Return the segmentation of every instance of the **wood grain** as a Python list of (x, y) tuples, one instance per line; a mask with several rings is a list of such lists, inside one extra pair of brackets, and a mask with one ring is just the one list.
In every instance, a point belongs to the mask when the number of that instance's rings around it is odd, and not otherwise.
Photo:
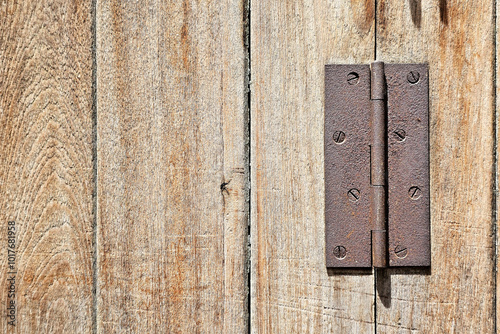
[[(92, 166), (92, 68), (91, 1), (42, 0), (38, 1), (1, 1), (0, 6), (0, 243), (0, 286), (0, 302), (1, 306), (0, 329), (1, 333), (90, 333), (92, 329), (92, 240), (93, 234), (92, 193), (94, 188)], [(8, 260), (8, 226), (14, 226), (15, 221), (15, 262), (11, 269)], [(13, 320), (7, 317), (7, 306), (13, 300), (16, 306), (15, 328), (7, 323)], [(9, 280), (15, 275), (15, 296), (9, 297)]]
[[(432, 267), (430, 271), (389, 270), (377, 277), (377, 331), (387, 333), (490, 333), (494, 331), (494, 264), (493, 183), (494, 103), (493, 99), (494, 47), (493, 2), (484, 0), (474, 1), (444, 0), (406, 1), (380, 0), (377, 14), (377, 59), (389, 62), (428, 62), (430, 70), (430, 140)], [(409, 5), (419, 3), (413, 10)]]
[(248, 180), (247, 141), (247, 120), (245, 82), (244, 1), (181, 1), (143, 0), (133, 2), (97, 1), (98, 213), (98, 245), (97, 328), (98, 333), (132, 332), (138, 333), (245, 333), (247, 326), (247, 275), (246, 260), (248, 212), (247, 197)]
[(374, 281), (372, 275), (327, 273), (325, 262), (323, 121), (324, 109), (324, 65), (330, 63), (368, 63), (374, 59), (374, 1), (290, 1), (252, 0), (251, 15), (251, 190), (251, 329), (253, 333), (374, 333)]
[(499, 111), (500, 101), (500, 66), (498, 60), (500, 56), (500, 48), (498, 44), (500, 40), (500, 29), (498, 29), (500, 22), (500, 18), (498, 14), (500, 11), (500, 2), (495, 1), (495, 26), (496, 24), (495, 49), (494, 47), (496, 57), (495, 62), (495, 118), (496, 124), (495, 143), (496, 147), (494, 147), (496, 154), (495, 160), (496, 164), (495, 202), (496, 202), (495, 224), (496, 242), (496, 278), (495, 282), (496, 294), (496, 300), (495, 308), (496, 318), (495, 316), (496, 325), (495, 326), (498, 332), (498, 327), (500, 323), (500, 274), (499, 270), (500, 264), (499, 250), (500, 248), (500, 236), (498, 223), (500, 210), (500, 202), (499, 198), (500, 192), (500, 165), (498, 157), (500, 156), (500, 148), (498, 144), (500, 136), (500, 115)]

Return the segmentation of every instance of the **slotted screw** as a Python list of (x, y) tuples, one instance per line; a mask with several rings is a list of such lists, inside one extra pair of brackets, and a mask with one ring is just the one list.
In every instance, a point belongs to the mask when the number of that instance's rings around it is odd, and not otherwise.
[(347, 76), (347, 82), (351, 85), (356, 85), (359, 81), (359, 74), (355, 72), (350, 72)]
[(355, 202), (357, 202), (359, 200), (360, 196), (360, 191), (357, 189), (353, 188), (348, 191), (348, 196), (350, 201)]
[(406, 132), (404, 130), (400, 129), (397, 130), (393, 132), (393, 133), (396, 140), (400, 141), (404, 141), (406, 137)]
[(409, 195), (411, 199), (416, 200), (420, 198), (422, 194), (420, 187), (414, 186), (409, 189)]
[(341, 131), (336, 131), (333, 136), (333, 139), (335, 143), (340, 144), (344, 142), (345, 138), (345, 133)]
[(396, 245), (395, 252), (394, 250), (396, 256), (399, 258), (405, 258), (407, 256), (408, 252), (407, 248), (403, 246), (399, 245), (397, 247)]
[(338, 259), (344, 259), (346, 256), (346, 248), (343, 246), (336, 246), (333, 251), (334, 256)]
[(410, 84), (415, 84), (419, 81), (420, 75), (418, 72), (414, 71), (410, 71), (407, 76), (407, 79)]

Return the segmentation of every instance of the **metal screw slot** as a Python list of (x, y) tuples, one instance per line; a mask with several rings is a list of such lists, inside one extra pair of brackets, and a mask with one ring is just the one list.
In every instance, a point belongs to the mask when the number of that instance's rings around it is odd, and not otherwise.
[(393, 132), (394, 138), (398, 141), (404, 141), (406, 137), (406, 132), (403, 130), (401, 129), (399, 129)]
[(336, 131), (333, 136), (333, 139), (335, 143), (340, 144), (344, 142), (345, 138), (345, 133), (341, 131)]
[(414, 71), (410, 71), (407, 76), (407, 79), (410, 84), (415, 84), (419, 81), (420, 75), (418, 72)]
[(416, 186), (414, 186), (409, 189), (409, 195), (411, 199), (416, 200), (420, 198), (422, 194), (422, 192), (420, 188)]
[(344, 259), (346, 256), (346, 248), (343, 246), (336, 246), (333, 251), (334, 256), (338, 259)]
[(395, 255), (399, 258), (405, 258), (407, 256), (408, 252), (407, 248), (400, 245), (398, 245), (397, 247), (396, 245), (395, 251), (394, 249)]
[(357, 189), (353, 188), (348, 191), (348, 196), (349, 200), (353, 202), (357, 202), (359, 200), (360, 196), (360, 191)]
[(347, 82), (351, 85), (356, 85), (359, 81), (359, 74), (355, 72), (350, 72), (347, 76)]

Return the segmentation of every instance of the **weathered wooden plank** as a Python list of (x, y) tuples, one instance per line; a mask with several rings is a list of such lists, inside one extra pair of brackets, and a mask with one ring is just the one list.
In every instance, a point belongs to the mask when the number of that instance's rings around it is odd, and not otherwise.
[(247, 153), (244, 26), (243, 1), (177, 1), (146, 0), (131, 2), (105, 1), (98, 0), (97, 5), (98, 210), (98, 238), (97, 331), (101, 333), (127, 332), (142, 333), (245, 333), (247, 326), (246, 252), (248, 211), (246, 201), (248, 172)]
[(386, 333), (491, 333), (494, 329), (494, 251), (492, 203), (493, 189), (493, 172), (494, 112), (493, 105), (494, 37), (493, 1), (428, 0), (420, 1), (380, 0), (377, 12), (377, 59), (389, 62), (428, 62), (430, 71), (430, 145), (432, 256), (432, 269), (428, 271), (388, 270), (385, 275), (377, 276), (377, 330)]
[(324, 213), (324, 157), (323, 153), (324, 99), (324, 65), (330, 63), (368, 63), (374, 59), (374, 1), (287, 1), (253, 0), (251, 7), (251, 66), (252, 72), (251, 95), (251, 258), (251, 328), (253, 333), (373, 333), (374, 314), (373, 275), (350, 275), (328, 274), (325, 266)]
[(494, 49), (496, 54), (495, 65), (495, 71), (496, 75), (495, 80), (496, 87), (495, 96), (495, 119), (496, 123), (495, 144), (496, 155), (495, 159), (496, 167), (495, 197), (496, 207), (495, 221), (496, 243), (496, 306), (496, 311), (496, 326), (497, 330), (500, 323), (500, 289), (498, 288), (500, 285), (500, 274), (499, 270), (500, 266), (500, 259), (498, 255), (498, 250), (500, 246), (500, 236), (498, 223), (498, 219), (500, 211), (500, 203), (499, 199), (500, 189), (500, 165), (499, 161), (500, 148), (498, 144), (500, 129), (500, 115), (499, 111), (500, 101), (500, 66), (498, 62), (500, 55), (499, 41), (500, 39), (500, 29), (498, 29), (500, 22), (500, 18), (498, 14), (500, 10), (500, 2), (495, 1), (495, 28), (496, 35)]
[[(1, 333), (90, 333), (92, 329), (92, 227), (93, 223), (92, 204), (93, 180), (92, 161), (92, 66), (91, 1), (42, 0), (38, 1), (4, 1), (0, 3), (0, 220), (0, 264), (0, 302), (1, 306), (0, 329)], [(14, 313), (7, 308), (14, 303)]]

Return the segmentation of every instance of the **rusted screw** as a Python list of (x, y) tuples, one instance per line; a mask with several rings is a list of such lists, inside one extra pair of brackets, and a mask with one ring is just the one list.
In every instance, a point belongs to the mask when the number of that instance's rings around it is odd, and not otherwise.
[(351, 85), (356, 85), (359, 81), (359, 74), (355, 72), (350, 72), (347, 76), (347, 82)]
[(416, 200), (420, 198), (422, 194), (420, 187), (414, 186), (409, 189), (409, 195), (411, 199)]
[(333, 136), (333, 139), (335, 143), (340, 144), (344, 142), (345, 138), (345, 133), (341, 131), (336, 131)]
[(348, 196), (350, 201), (355, 202), (357, 202), (359, 200), (360, 196), (360, 191), (357, 189), (353, 188), (348, 191)]
[(415, 84), (419, 81), (420, 75), (418, 72), (414, 71), (410, 71), (407, 76), (407, 79), (410, 84)]
[(398, 245), (397, 247), (396, 245), (395, 252), (394, 250), (396, 256), (399, 258), (405, 258), (407, 256), (408, 252), (407, 248), (400, 245)]
[(334, 256), (338, 259), (344, 259), (346, 256), (346, 248), (343, 246), (336, 246), (333, 251)]
[(404, 141), (406, 137), (406, 132), (404, 130), (400, 129), (397, 130), (393, 132), (393, 133), (396, 140), (400, 141)]

